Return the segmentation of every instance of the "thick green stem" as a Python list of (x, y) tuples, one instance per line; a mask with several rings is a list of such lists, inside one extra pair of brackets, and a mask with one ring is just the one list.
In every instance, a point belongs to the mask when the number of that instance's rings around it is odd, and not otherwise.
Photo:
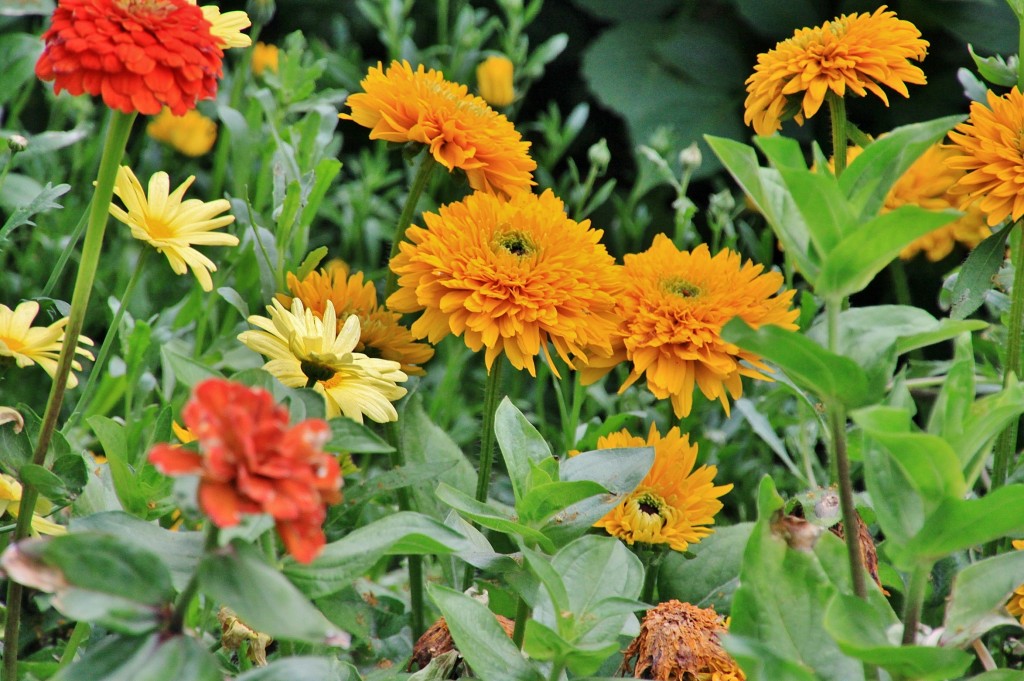
[[(425, 632), (423, 559), (418, 555), (408, 555), (407, 559), (410, 596), (410, 624), (414, 642)], [(391, 465), (393, 470), (398, 469), (405, 465), (405, 461), (398, 424), (394, 422), (387, 422), (384, 429), (386, 439), (393, 448), (391, 455)], [(412, 510), (412, 502), (408, 487), (399, 487), (396, 494), (400, 511), (407, 511)]]
[[(844, 405), (839, 400), (829, 400), (827, 408), (831, 439), (832, 469), (838, 484), (845, 539), (850, 567), (852, 584), (855, 595), (863, 599), (867, 594), (864, 576), (865, 571), (860, 543), (846, 438), (846, 413)], [(842, 299), (827, 299), (826, 308), (829, 349), (834, 352), (838, 349), (839, 322), (839, 314), (843, 304)]]
[[(180, 593), (166, 629), (173, 634), (179, 634), (183, 631), (185, 619), (189, 608), (198, 591), (199, 586), (198, 571), (192, 574), (189, 581)], [(210, 521), (207, 528), (203, 552), (204, 556), (217, 548), (219, 543), (219, 528)]]
[(911, 573), (909, 586), (906, 596), (903, 622), (904, 628), (902, 638), (902, 645), (914, 645), (916, 637), (916, 633), (920, 619), (920, 615), (930, 572), (930, 567), (922, 567), (918, 566)]
[[(33, 454), (32, 464), (43, 465), (58, 420), (95, 278), (116, 177), (136, 113), (126, 114), (112, 110), (99, 168), (93, 197), (89, 209), (89, 217), (62, 347), (40, 429), (39, 439)], [(8, 613), (5, 628), (5, 649), (4, 662), (5, 678), (14, 681), (17, 677), (18, 644), (23, 590), (20, 584), (10, 579), (7, 594)], [(13, 541), (17, 542), (29, 534), (33, 512), (39, 494), (35, 486), (23, 480), (23, 496), (19, 506), (27, 512), (20, 513)]]
[(531, 616), (532, 609), (522, 596), (520, 595), (518, 599), (513, 631), (512, 642), (521, 650), (525, 634), (526, 625)]
[(834, 173), (837, 178), (845, 171), (847, 160), (847, 120), (845, 102), (843, 98), (829, 91), (826, 97), (829, 107), (830, 115), (834, 165)]
[(641, 557), (645, 566), (645, 577), (641, 595), (641, 601), (653, 605), (657, 605), (654, 599), (657, 585), (658, 576), (664, 555), (664, 551), (659, 550), (645, 552)]
[(114, 343), (119, 334), (120, 324), (127, 306), (132, 297), (139, 280), (149, 253), (148, 245), (141, 252), (134, 270), (128, 282), (112, 321), (92, 367), (89, 376), (77, 402), (75, 410), (68, 419), (67, 428), (73, 427), (81, 417), (88, 406), (94, 390), (102, 373)]
[[(424, 149), (404, 206), (399, 218), (393, 238), (389, 259), (389, 264), (399, 252), (400, 245), (411, 222), (419, 199), (429, 182), (431, 174), (436, 164), (428, 149)], [(396, 291), (398, 286), (398, 276), (389, 266), (385, 283), (384, 300)]]
[[(1022, 356), (1022, 336), (1024, 336), (1024, 238), (1020, 222), (1013, 230), (1011, 241), (1011, 258), (1015, 269), (1011, 294), (1011, 305), (1007, 329), (1007, 340), (1003, 386), (1007, 387), (1011, 375), (1016, 378), (1021, 378)], [(1014, 419), (1001, 434), (997, 442), (991, 479), (991, 489), (994, 490), (1004, 485), (1008, 478), (1016, 452), (1018, 424), (1018, 420)]]
[(89, 623), (84, 621), (77, 621), (75, 626), (62, 654), (58, 665), (58, 669), (62, 669), (72, 662), (77, 651), (83, 641), (88, 638), (91, 632), (91, 627)]

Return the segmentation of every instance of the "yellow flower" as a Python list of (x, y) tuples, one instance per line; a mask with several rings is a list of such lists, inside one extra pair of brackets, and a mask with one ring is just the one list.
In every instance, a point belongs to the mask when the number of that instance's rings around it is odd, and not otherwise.
[[(23, 489), (21, 484), (16, 479), (9, 475), (0, 473), (0, 514), (9, 513), (12, 517), (18, 518)], [(31, 522), (31, 528), (34, 534), (61, 535), (67, 532), (65, 527), (51, 521), (44, 517), (51, 509), (51, 503), (44, 498), (40, 497), (36, 505), (36, 509)]]
[[(43, 368), (52, 378), (56, 371), (59, 357), (65, 338), (65, 329), (68, 319), (63, 318), (46, 327), (33, 327), (32, 323), (39, 311), (39, 304), (34, 301), (24, 301), (13, 310), (0, 303), (0, 357), (12, 357), (19, 368), (37, 364)], [(79, 384), (75, 373), (69, 373), (67, 388), (74, 388)], [(92, 361), (93, 356), (89, 351), (77, 346), (75, 352)], [(90, 339), (80, 335), (78, 342), (87, 345), (94, 345)], [(71, 366), (76, 371), (83, 370), (80, 364), (76, 359)]]
[(217, 138), (217, 127), (215, 122), (194, 109), (189, 110), (182, 116), (176, 116), (165, 106), (162, 111), (148, 124), (146, 130), (148, 135), (159, 142), (165, 143), (186, 156), (195, 157), (203, 156), (211, 150)]
[(537, 164), (528, 155), (529, 142), (525, 142), (509, 120), (489, 107), (482, 98), (469, 95), (466, 86), (446, 81), (441, 73), (420, 65), (414, 71), (408, 62), (394, 61), (385, 72), (380, 62), (361, 82), (364, 91), (350, 95), (346, 101), (352, 112), (338, 115), (371, 129), (370, 138), (399, 143), (413, 142), (427, 145), (435, 160), (452, 172), (457, 167), (465, 172), (470, 186), (476, 190), (509, 194), (518, 189), (527, 189), (534, 184), (532, 173)]
[(969, 119), (949, 132), (956, 154), (947, 161), (950, 168), (967, 171), (950, 191), (959, 198), (961, 210), (975, 202), (986, 216), (988, 225), (995, 226), (1008, 217), (1015, 221), (1024, 216), (1024, 193), (1020, 190), (1024, 181), (1024, 164), (1022, 160), (1022, 132), (1024, 128), (1024, 95), (1015, 87), (1002, 97), (988, 91), (988, 107), (977, 101), (971, 103)]
[[(665, 235), (658, 234), (647, 252), (625, 256), (623, 274), (627, 289), (618, 298), (618, 312), (625, 320), (619, 332), (627, 359), (632, 362), (632, 371), (619, 393), (646, 374), (648, 389), (659, 399), (670, 398), (677, 418), (690, 414), (695, 384), (709, 400), (719, 399), (727, 414), (729, 410), (728, 394), (737, 399), (742, 393), (741, 375), (771, 381), (760, 370), (768, 370), (757, 356), (725, 341), (720, 334), (722, 327), (735, 316), (756, 328), (767, 323), (794, 330), (798, 311), (790, 309), (794, 290), (776, 295), (784, 280), (778, 272), (762, 273), (763, 267), (749, 261), (743, 265), (740, 254), (725, 249), (712, 257), (704, 243), (691, 252), (680, 252)], [(592, 382), (595, 376), (585, 376), (585, 382)]]
[[(1024, 626), (1024, 583), (1015, 590), (1007, 604), (1007, 609), (1009, 614), (1020, 619), (1022, 626)], [(1024, 540), (1013, 540), (1012, 543), (1013, 548), (1019, 550), (1024, 550)]]
[(781, 127), (781, 121), (791, 116), (800, 124), (820, 110), (828, 90), (843, 98), (848, 90), (859, 96), (872, 92), (888, 105), (887, 95), (880, 86), (884, 85), (907, 97), (907, 84), (923, 84), (927, 81), (920, 68), (909, 63), (909, 59), (920, 61), (925, 57), (929, 43), (921, 38), (920, 31), (910, 22), (897, 19), (895, 14), (882, 6), (873, 13), (843, 15), (818, 27), (798, 29), (791, 38), (778, 43), (774, 49), (759, 55), (754, 72), (746, 81), (748, 94), (745, 103), (744, 123), (752, 126), (758, 135), (770, 135)]
[[(328, 302), (332, 303), (336, 313), (339, 330), (349, 315), (359, 316), (361, 333), (355, 350), (400, 363), (403, 372), (410, 375), (425, 375), (421, 366), (433, 356), (435, 350), (426, 343), (417, 342), (409, 329), (400, 323), (401, 315), (378, 305), (376, 288), (372, 282), (364, 282), (362, 272), (349, 276), (347, 265), (339, 261), (317, 272), (312, 272), (301, 281), (292, 273), (287, 274), (287, 283), (291, 294), (301, 300), (306, 308), (322, 319)], [(292, 297), (282, 294), (277, 297), (286, 307), (291, 304)]]
[(562, 202), (548, 189), (540, 196), (522, 191), (507, 199), (480, 192), (423, 216), (426, 228), (411, 226), (390, 268), (399, 275), (399, 290), (387, 300), (387, 307), (398, 312), (424, 311), (412, 326), (413, 335), (437, 343), (449, 333), (463, 337), (468, 347), (477, 352), (484, 347), (487, 368), (503, 351), (514, 367), (536, 376), (534, 359), (542, 350), (549, 359), (548, 341), (567, 365), (573, 366), (571, 357), (586, 358), (587, 347), (608, 355), (611, 351), (610, 339), (619, 323), (614, 311), (615, 296), (622, 286), (613, 260), (599, 240), (604, 232), (590, 228), (589, 220), (578, 223), (566, 217)]
[(230, 203), (224, 199), (206, 202), (197, 199), (181, 200), (196, 177), (191, 176), (170, 194), (168, 173), (160, 171), (150, 178), (147, 194), (130, 168), (121, 165), (115, 182), (114, 193), (124, 204), (125, 210), (111, 202), (110, 215), (130, 227), (133, 237), (149, 244), (166, 256), (172, 269), (179, 274), (185, 274), (190, 267), (205, 292), (213, 289), (210, 273), (217, 269), (214, 263), (192, 247), (193, 245), (216, 246), (235, 246), (240, 242), (234, 235), (212, 232), (231, 223), (236, 219), (231, 215), (216, 217), (230, 208)]
[(678, 427), (672, 427), (663, 438), (652, 423), (647, 439), (634, 436), (625, 430), (599, 438), (597, 448), (602, 449), (654, 446), (655, 461), (640, 485), (595, 525), (629, 544), (667, 544), (673, 550), (685, 552), (690, 544), (696, 543), (713, 532), (714, 517), (723, 505), (718, 499), (732, 489), (734, 485), (715, 486), (713, 481), (718, 469), (714, 466), (703, 465), (694, 470), (698, 450), (697, 445), (690, 444), (688, 435), (681, 435)]
[(304, 307), (302, 301), (296, 297), (288, 310), (277, 299), (267, 308), (270, 317), (250, 316), (247, 321), (261, 330), (244, 332), (237, 337), (251, 349), (269, 358), (263, 368), (287, 386), (295, 388), (309, 386), (324, 397), (328, 419), (342, 414), (362, 424), (364, 415), (377, 422), (396, 421), (397, 413), (391, 402), (406, 395), (406, 389), (395, 384), (408, 379), (396, 361), (372, 358), (354, 351), (360, 336), (359, 317), (354, 315), (349, 316), (339, 332), (333, 303), (327, 301), (322, 320)]
[(477, 66), (476, 73), (478, 88), (481, 97), (490, 105), (499, 108), (507, 107), (514, 101), (515, 95), (513, 86), (514, 66), (512, 61), (504, 56), (490, 56)]
[(251, 67), (254, 74), (258, 76), (262, 75), (266, 69), (274, 73), (278, 73), (279, 50), (276, 45), (268, 44), (262, 42), (258, 42), (253, 46), (251, 60)]
[[(221, 49), (248, 47), (252, 44), (251, 38), (240, 31), (251, 26), (251, 22), (245, 11), (230, 11), (222, 14), (218, 6), (214, 5), (200, 6), (204, 17), (211, 25), (210, 33), (219, 40)], [(196, 5), (196, 0), (188, 0), (189, 4)]]

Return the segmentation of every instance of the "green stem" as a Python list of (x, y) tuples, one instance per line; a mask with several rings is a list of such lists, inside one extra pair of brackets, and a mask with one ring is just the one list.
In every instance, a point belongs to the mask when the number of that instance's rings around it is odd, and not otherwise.
[[(112, 111), (98, 171), (94, 193), (89, 209), (89, 218), (63, 342), (32, 460), (35, 465), (43, 465), (59, 416), (71, 368), (94, 283), (116, 177), (136, 114)], [(5, 678), (11, 681), (16, 679), (23, 587), (11, 579), (8, 584), (7, 599), (8, 609), (4, 635), (5, 647), (4, 664)], [(23, 495), (20, 507), (27, 511), (20, 513), (13, 541), (17, 542), (29, 534), (33, 512), (39, 493), (35, 486), (23, 480)]]
[[(198, 571), (192, 574), (184, 589), (180, 592), (166, 630), (174, 634), (182, 633), (186, 616), (189, 608), (198, 591), (199, 586)], [(210, 521), (206, 533), (203, 554), (208, 554), (218, 547), (219, 541), (219, 528)]]
[[(1007, 329), (1007, 339), (1005, 365), (1003, 380), (1004, 389), (1008, 384), (1011, 376), (1021, 378), (1022, 356), (1022, 336), (1024, 336), (1024, 237), (1022, 237), (1022, 226), (1019, 221), (1011, 236), (1011, 259), (1015, 269), (1011, 293), (1011, 305)], [(1006, 484), (1016, 451), (1019, 419), (1013, 419), (999, 437), (995, 450), (991, 486), (992, 491)]]
[[(412, 638), (414, 642), (426, 631), (425, 619), (423, 563), (421, 555), (408, 555), (407, 559), (410, 596), (410, 624), (412, 631)], [(384, 426), (385, 439), (392, 446), (391, 461), (392, 470), (397, 470), (405, 465), (405, 459), (401, 444), (401, 440), (398, 423), (394, 422), (386, 422)], [(399, 487), (396, 492), (399, 509), (403, 511), (412, 510), (412, 501), (408, 487)]]
[(81, 644), (91, 634), (91, 627), (89, 623), (84, 621), (77, 621), (58, 664), (58, 670), (64, 668), (72, 662), (77, 651)]
[[(831, 399), (827, 402), (828, 420), (831, 433), (831, 441), (833, 469), (838, 484), (845, 539), (850, 567), (852, 584), (855, 595), (864, 600), (867, 594), (864, 576), (865, 571), (860, 543), (846, 438), (846, 416), (845, 407), (839, 400)], [(829, 348), (833, 353), (838, 350), (839, 314), (843, 304), (842, 299), (826, 299), (826, 308)]]
[(641, 601), (653, 605), (658, 605), (655, 601), (655, 595), (658, 577), (660, 569), (665, 554), (663, 550), (654, 549), (656, 550), (642, 552), (640, 556), (645, 566), (645, 576), (641, 596)]
[(75, 425), (88, 406), (94, 390), (102, 373), (115, 340), (119, 334), (120, 324), (127, 306), (141, 277), (150, 248), (146, 245), (141, 252), (134, 270), (129, 280), (97, 356), (85, 385), (77, 402), (75, 410), (69, 418), (66, 427), (70, 428)]
[(526, 625), (531, 616), (532, 609), (522, 596), (520, 595), (518, 599), (513, 631), (512, 640), (516, 647), (521, 649), (525, 634)]
[(559, 681), (561, 677), (562, 672), (564, 668), (564, 664), (558, 661), (554, 661), (551, 671), (549, 675), (549, 681)]
[(922, 606), (930, 572), (930, 568), (925, 568), (918, 566), (911, 571), (910, 583), (906, 597), (903, 622), (904, 626), (902, 641), (902, 645), (914, 645)]
[[(437, 165), (426, 148), (421, 152), (422, 156), (401, 214), (399, 218), (393, 238), (389, 259), (389, 264), (399, 252), (400, 245), (410, 224), (420, 197), (428, 184), (433, 169)], [(384, 301), (398, 289), (398, 276), (389, 266), (385, 284)]]
[(847, 162), (847, 120), (845, 102), (843, 98), (830, 91), (826, 97), (829, 107), (830, 114), (834, 165), (834, 173), (837, 178), (845, 171)]

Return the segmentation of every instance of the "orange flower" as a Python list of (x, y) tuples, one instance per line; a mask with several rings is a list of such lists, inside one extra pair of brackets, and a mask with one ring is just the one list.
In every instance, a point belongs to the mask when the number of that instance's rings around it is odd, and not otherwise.
[(277, 74), (279, 66), (279, 49), (276, 45), (257, 42), (252, 47), (251, 69), (255, 75), (262, 76), (266, 70)]
[(947, 161), (949, 168), (967, 171), (950, 191), (961, 198), (960, 205), (961, 210), (976, 203), (985, 215), (989, 226), (996, 226), (1008, 217), (1015, 221), (1024, 216), (1024, 193), (1020, 190), (1024, 182), (1024, 162), (1022, 158), (1022, 132), (1024, 128), (1024, 96), (1016, 87), (1001, 97), (989, 91), (987, 95), (988, 107), (977, 101), (971, 103), (969, 119), (949, 133), (956, 155)]
[(463, 337), (468, 347), (477, 352), (484, 346), (487, 369), (503, 351), (514, 367), (535, 374), (534, 358), (543, 350), (547, 356), (549, 340), (565, 363), (573, 365), (570, 355), (584, 359), (590, 350), (610, 355), (610, 341), (619, 321), (614, 312), (615, 295), (621, 288), (617, 267), (600, 241), (603, 231), (591, 229), (589, 221), (578, 223), (566, 217), (562, 202), (548, 189), (540, 196), (522, 191), (507, 199), (480, 192), (423, 216), (427, 229), (411, 225), (390, 268), (399, 275), (399, 290), (386, 301), (389, 308), (399, 312), (424, 312), (411, 328), (414, 336), (436, 343), (450, 333)]
[(780, 121), (791, 116), (801, 125), (821, 108), (828, 90), (843, 98), (848, 90), (859, 96), (872, 92), (888, 105), (887, 95), (880, 86), (884, 85), (907, 97), (909, 93), (906, 84), (923, 84), (927, 81), (920, 68), (909, 63), (908, 59), (923, 60), (929, 44), (912, 23), (897, 19), (895, 14), (882, 6), (873, 13), (843, 15), (818, 27), (798, 29), (791, 38), (778, 43), (774, 49), (759, 55), (754, 72), (746, 81), (748, 95), (745, 102), (744, 122), (752, 126), (758, 135), (770, 135), (781, 127)]
[(43, 36), (45, 47), (35, 67), (36, 75), (43, 81), (54, 81), (54, 92), (65, 90), (76, 96), (85, 93), (101, 97), (108, 107), (127, 113), (158, 114), (165, 105), (178, 116), (195, 107), (197, 100), (216, 97), (217, 79), (221, 76), (223, 55), (220, 39), (211, 34), (211, 25), (200, 8), (184, 0), (61, 0), (53, 14), (51, 27)]
[(428, 145), (435, 160), (451, 172), (457, 167), (466, 173), (470, 186), (476, 190), (509, 194), (516, 189), (527, 189), (534, 184), (531, 173), (537, 166), (528, 154), (529, 142), (525, 142), (508, 119), (490, 108), (485, 100), (468, 94), (466, 86), (446, 81), (441, 73), (420, 65), (414, 71), (408, 62), (394, 61), (385, 72), (379, 62), (361, 82), (364, 92), (350, 95), (347, 100), (352, 113), (339, 116), (371, 129), (370, 138), (399, 143), (415, 142)]
[(149, 460), (162, 472), (169, 475), (199, 474), (198, 503), (217, 527), (237, 526), (243, 514), (265, 513), (271, 516), (288, 552), (300, 562), (311, 562), (325, 543), (322, 524), (326, 516), (326, 505), (340, 502), (342, 480), (336, 459), (320, 450), (331, 434), (329, 426), (321, 419), (308, 419), (291, 428), (287, 411), (274, 403), (269, 392), (220, 379), (209, 379), (197, 385), (183, 411), (183, 420), (198, 441), (200, 453), (172, 444), (158, 444), (149, 452)]
[(514, 82), (514, 64), (510, 59), (502, 55), (493, 55), (488, 57), (477, 66), (476, 73), (479, 93), (481, 97), (491, 105), (500, 108), (508, 107), (515, 99)]
[(401, 315), (378, 305), (376, 288), (372, 282), (364, 282), (362, 271), (350, 276), (347, 265), (339, 260), (318, 272), (312, 272), (301, 281), (292, 273), (287, 274), (287, 284), (292, 296), (280, 294), (276, 297), (288, 308), (293, 296), (299, 298), (306, 308), (323, 320), (327, 302), (332, 302), (336, 311), (337, 327), (339, 332), (349, 315), (357, 315), (360, 321), (360, 340), (355, 347), (356, 351), (400, 363), (402, 371), (410, 375), (425, 375), (421, 366), (433, 356), (435, 350), (425, 343), (417, 342), (409, 329), (400, 323)]
[[(776, 295), (783, 281), (782, 275), (776, 272), (762, 273), (763, 267), (749, 261), (744, 265), (739, 254), (726, 249), (712, 257), (704, 243), (690, 252), (680, 252), (666, 235), (658, 234), (647, 252), (624, 256), (625, 291), (618, 298), (617, 312), (625, 319), (619, 332), (627, 358), (633, 365), (631, 373), (620, 392), (646, 374), (648, 388), (659, 399), (670, 398), (677, 418), (690, 414), (695, 384), (708, 399), (719, 399), (728, 414), (729, 410), (728, 394), (737, 399), (742, 393), (741, 376), (771, 380), (759, 371), (768, 369), (756, 356), (725, 341), (720, 335), (722, 327), (735, 316), (754, 326), (773, 324), (792, 330), (799, 311), (790, 309), (794, 290)], [(584, 382), (592, 382), (597, 376), (584, 374)]]
[[(1009, 614), (1019, 619), (1022, 625), (1024, 625), (1024, 583), (1015, 589), (1006, 606)], [(1012, 540), (1012, 547), (1017, 550), (1024, 550), (1024, 540)]]

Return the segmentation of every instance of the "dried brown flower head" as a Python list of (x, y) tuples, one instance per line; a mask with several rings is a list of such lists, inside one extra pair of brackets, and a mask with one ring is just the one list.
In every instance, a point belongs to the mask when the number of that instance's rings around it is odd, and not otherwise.
[[(431, 660), (457, 648), (444, 618), (442, 617), (437, 620), (415, 643), (412, 656), (406, 671), (412, 671), (414, 662), (418, 669), (423, 669), (429, 664)], [(495, 615), (498, 622), (507, 635), (511, 638), (514, 630), (515, 622), (501, 615)], [(458, 668), (457, 664), (453, 671), (453, 675)], [(454, 674), (451, 678), (458, 678)]]

